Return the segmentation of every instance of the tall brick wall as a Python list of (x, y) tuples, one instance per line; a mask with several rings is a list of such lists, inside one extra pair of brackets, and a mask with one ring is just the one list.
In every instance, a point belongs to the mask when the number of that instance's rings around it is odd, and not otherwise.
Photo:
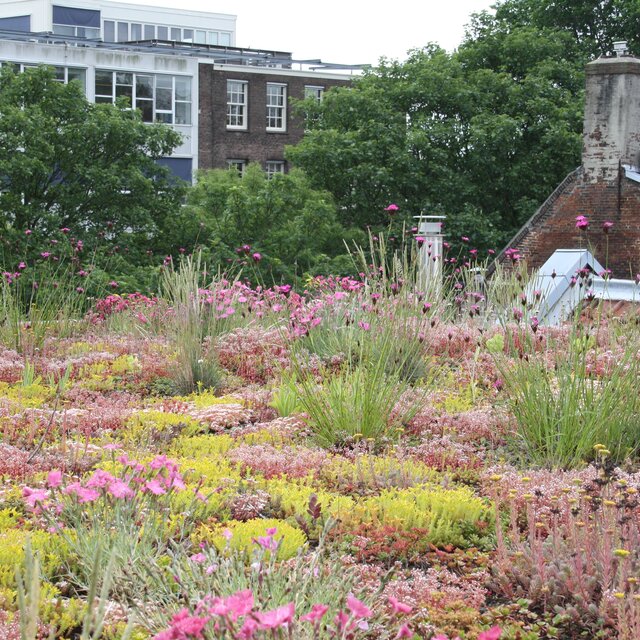
[[(640, 184), (625, 177), (623, 171), (615, 181), (586, 182), (583, 167), (568, 176), (508, 246), (516, 248), (531, 268), (538, 268), (558, 249), (589, 248), (600, 263), (611, 269), (614, 277), (629, 278), (640, 272)], [(589, 228), (583, 232), (576, 227), (576, 218), (583, 214), (590, 222)], [(607, 235), (603, 232), (602, 225), (606, 221), (615, 223)]]
[[(314, 75), (303, 76), (222, 69), (209, 64), (201, 64), (199, 72), (199, 165), (200, 169), (215, 168), (226, 168), (228, 158), (260, 163), (264, 167), (266, 160), (284, 160), (284, 147), (299, 142), (304, 134), (302, 119), (293, 116), (290, 98), (304, 99), (304, 86), (321, 86), (327, 89), (333, 86), (347, 86), (351, 83), (348, 78), (341, 80)], [(227, 130), (226, 121), (227, 80), (240, 80), (248, 82), (248, 128), (241, 131)], [(266, 132), (266, 83), (278, 83), (287, 85), (287, 127), (285, 132)]]

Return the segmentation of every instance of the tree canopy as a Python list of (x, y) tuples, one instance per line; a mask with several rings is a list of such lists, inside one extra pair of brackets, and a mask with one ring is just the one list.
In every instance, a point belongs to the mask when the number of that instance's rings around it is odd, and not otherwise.
[(496, 3), (495, 11), (473, 15), (464, 42), (451, 54), (434, 45), (412, 51), (405, 62), (382, 60), (379, 66), (366, 72), (351, 88), (332, 89), (317, 108), (307, 102), (302, 108), (318, 110), (309, 120), (312, 131), (296, 146), (288, 148), (287, 159), (307, 172), (314, 184), (334, 194), (343, 224), (360, 227), (383, 224), (386, 204), (397, 203), (407, 219), (422, 212), (448, 215), (447, 230), (453, 238), (469, 234), (480, 248), (503, 245), (572, 169), (580, 164), (585, 63), (597, 54), (609, 51), (614, 40), (627, 36), (632, 49), (637, 46), (640, 3), (635, 0), (580, 1), (506, 0)]
[(92, 104), (87, 101), (80, 85), (73, 81), (66, 85), (56, 81), (52, 70), (44, 67), (29, 69), (19, 75), (8, 66), (0, 71), (0, 225), (6, 250), (18, 256), (25, 233), (46, 237), (66, 228), (88, 245), (105, 236), (130, 244), (139, 236), (148, 238), (157, 230), (159, 222), (179, 209), (185, 188), (171, 177), (167, 169), (158, 165), (155, 160), (170, 153), (180, 142), (180, 136), (167, 126), (143, 124), (138, 114), (123, 103), (116, 105)]

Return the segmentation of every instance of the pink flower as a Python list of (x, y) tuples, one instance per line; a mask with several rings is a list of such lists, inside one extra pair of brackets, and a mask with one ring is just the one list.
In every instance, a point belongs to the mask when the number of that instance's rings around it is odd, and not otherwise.
[(226, 528), (222, 531), (222, 533), (223, 537), (228, 541), (230, 541), (233, 536), (233, 532), (230, 529)]
[(19, 263), (18, 268), (18, 269), (22, 270), (26, 268), (26, 263), (22, 261), (22, 262)]
[(397, 635), (396, 636), (396, 640), (400, 639), (401, 638), (412, 638), (414, 634), (413, 633), (410, 629), (407, 624), (403, 624), (398, 631)]
[(610, 221), (605, 221), (602, 226), (603, 232), (606, 234), (608, 234), (610, 227), (611, 229), (614, 225), (614, 223)]
[(261, 261), (262, 257), (262, 255), (258, 252), (256, 252), (252, 254), (252, 257), (255, 262), (257, 262)]
[(373, 615), (372, 611), (366, 605), (350, 593), (347, 598), (347, 607), (354, 617), (361, 618), (367, 618)]
[(202, 638), (202, 631), (209, 621), (209, 618), (203, 618), (192, 616), (186, 608), (173, 616), (171, 622), (169, 630), (155, 636), (155, 640), (187, 640), (187, 636), (198, 638)]
[(478, 635), (478, 640), (498, 640), (502, 634), (501, 627), (495, 626), (490, 629), (486, 631), (482, 632)]
[(586, 217), (581, 215), (576, 217), (576, 227), (581, 230), (585, 230), (589, 227), (589, 223)]
[(51, 488), (57, 487), (61, 485), (62, 481), (62, 471), (58, 470), (53, 470), (48, 473), (47, 479), (47, 486)]
[(40, 254), (42, 258), (46, 259), (50, 257), (51, 253), (49, 252), (41, 252)]
[(314, 623), (322, 619), (323, 616), (325, 615), (329, 608), (328, 606), (321, 604), (314, 604), (310, 612), (300, 617), (300, 621), (308, 621)]
[(113, 288), (117, 288), (119, 285), (117, 281), (110, 281), (109, 284), (110, 287)]
[(100, 497), (100, 493), (95, 489), (83, 487), (78, 481), (67, 486), (63, 491), (67, 494), (76, 494), (79, 503), (85, 503), (95, 501)]
[(108, 485), (107, 491), (114, 497), (119, 499), (132, 497), (135, 495), (134, 491), (130, 488), (128, 484), (121, 480), (116, 479)]
[(165, 489), (160, 483), (157, 478), (147, 482), (145, 484), (146, 489), (155, 495), (161, 495), (166, 493)]
[(391, 214), (392, 214), (398, 211), (399, 209), (398, 205), (397, 205), (393, 203), (391, 204), (389, 204), (384, 210)]
[(47, 500), (48, 494), (46, 490), (42, 489), (32, 489), (28, 487), (24, 487), (23, 492), (23, 496), (28, 505), (33, 508), (37, 503), (41, 503)]
[(362, 321), (359, 321), (357, 325), (365, 331), (369, 331), (370, 329), (370, 324), (366, 322)]
[(255, 613), (255, 615), (260, 624), (263, 629), (272, 629), (287, 625), (292, 622), (295, 612), (295, 604), (293, 602), (264, 613)]
[(275, 527), (271, 527), (273, 528), (267, 528), (266, 530), (266, 534), (269, 536), (274, 536), (277, 532), (277, 528)]
[(401, 602), (394, 597), (390, 595), (388, 600), (392, 608), (394, 614), (402, 613), (403, 614), (412, 612), (412, 607), (406, 604)]
[(200, 564), (204, 562), (207, 558), (205, 554), (200, 552), (201, 553), (194, 554), (190, 556), (190, 560), (196, 564)]
[(27, 235), (27, 236), (32, 234), (32, 230), (31, 229), (27, 229), (26, 231), (25, 229), (25, 235)]
[(70, 230), (69, 228), (65, 227), (63, 228), (61, 228), (61, 232), (64, 234), (68, 233)]
[(253, 594), (250, 588), (246, 590), (240, 591), (226, 598), (225, 602), (232, 615), (232, 619), (234, 620), (241, 616), (246, 615), (252, 611), (254, 604)]

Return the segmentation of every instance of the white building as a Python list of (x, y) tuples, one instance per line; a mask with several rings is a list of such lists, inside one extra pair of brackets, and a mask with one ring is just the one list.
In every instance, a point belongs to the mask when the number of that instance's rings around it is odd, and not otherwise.
[(0, 30), (11, 29), (24, 32), (47, 33), (113, 42), (147, 41), (151, 40), (172, 41), (235, 47), (236, 15), (173, 9), (99, 0), (0, 0)]

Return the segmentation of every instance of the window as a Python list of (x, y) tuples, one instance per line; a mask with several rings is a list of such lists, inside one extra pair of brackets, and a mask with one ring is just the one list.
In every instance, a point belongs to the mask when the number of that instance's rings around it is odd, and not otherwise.
[(142, 40), (142, 24), (138, 23), (131, 23), (131, 40), (136, 41)]
[[(323, 101), (324, 87), (308, 85), (304, 87), (304, 98), (313, 100), (318, 105)], [(312, 108), (308, 111), (306, 111), (304, 115), (305, 125), (305, 130), (307, 131), (311, 129), (320, 122), (321, 116)]]
[(268, 178), (272, 178), (276, 174), (284, 174), (285, 165), (284, 161), (278, 160), (268, 160), (265, 165), (265, 170)]
[(140, 111), (144, 122), (160, 122), (168, 124), (191, 125), (191, 78), (179, 76), (142, 74), (127, 72), (118, 72), (96, 69), (95, 76), (95, 103), (113, 103), (117, 98), (126, 97), (132, 107)]
[(324, 87), (320, 86), (305, 86), (304, 91), (304, 98), (306, 99), (313, 98), (318, 104), (323, 100)]
[(247, 129), (247, 81), (227, 80), (227, 128), (232, 129)]
[(147, 40), (151, 40), (155, 39), (155, 25), (144, 24), (144, 39)]
[(100, 37), (100, 29), (96, 28), (80, 26), (57, 24), (53, 24), (53, 33), (59, 35), (90, 39), (96, 39)]
[(117, 42), (125, 42), (129, 39), (128, 35), (129, 27), (129, 23), (125, 22), (117, 22)]
[(229, 32), (220, 32), (219, 37), (219, 45), (224, 46), (230, 46), (231, 44), (231, 33)]
[(227, 165), (229, 170), (237, 170), (240, 174), (242, 176), (247, 163), (247, 161), (242, 159), (227, 159)]
[(165, 40), (165, 41), (169, 39), (168, 31), (168, 27), (164, 26), (158, 26), (157, 29), (157, 36), (158, 40)]
[(286, 85), (267, 83), (267, 90), (266, 125), (267, 130), (274, 131), (282, 131), (286, 130)]

